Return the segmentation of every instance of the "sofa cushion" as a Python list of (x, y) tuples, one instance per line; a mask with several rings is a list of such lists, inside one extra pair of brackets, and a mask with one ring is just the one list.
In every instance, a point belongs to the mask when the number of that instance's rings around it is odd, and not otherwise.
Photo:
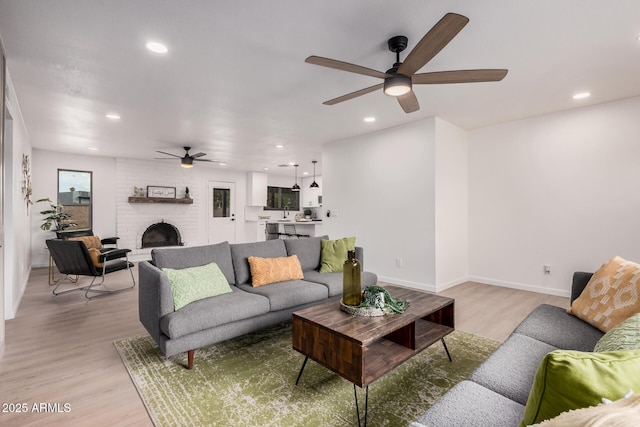
[(292, 280), (298, 280), (303, 278), (303, 272), (299, 261), (296, 255), (292, 255), (288, 257), (264, 258), (252, 256), (248, 257), (252, 279), (251, 283), (253, 287), (256, 287), (283, 281)]
[(597, 341), (604, 335), (601, 331), (585, 322), (569, 314), (563, 308), (546, 304), (542, 304), (532, 311), (516, 328), (513, 332), (519, 334), (528, 336), (558, 348), (564, 349), (584, 351), (592, 351)]
[(302, 271), (314, 270), (318, 270), (320, 265), (321, 245), (321, 240), (327, 240), (329, 236), (320, 236), (322, 237), (317, 237), (297, 239), (289, 239), (283, 240), (287, 251), (287, 255), (297, 255), (302, 267)]
[(409, 427), (433, 427), (454, 426), (477, 427), (516, 426), (522, 418), (524, 406), (473, 382), (466, 380), (456, 385), (442, 397), (424, 414), (413, 423)]
[(232, 286), (232, 292), (196, 301), (176, 311), (163, 316), (160, 322), (161, 331), (172, 339), (178, 338), (186, 335), (229, 323), (257, 316), (269, 312), (269, 300), (262, 296), (245, 292)]
[(640, 349), (640, 313), (638, 313), (625, 320), (606, 333), (597, 343), (594, 348), (594, 352), (600, 352), (624, 350)]
[(235, 271), (235, 284), (241, 284), (250, 283), (251, 275), (248, 257), (253, 256), (265, 258), (286, 257), (287, 255), (285, 245), (283, 240), (277, 239), (268, 241), (249, 243), (235, 244), (231, 245), (231, 255), (233, 262), (233, 267)]
[(337, 272), (342, 272), (344, 263), (347, 258), (347, 252), (355, 249), (355, 237), (347, 237), (342, 239), (332, 240), (322, 240), (321, 242), (320, 273)]
[(596, 271), (579, 297), (571, 303), (570, 313), (586, 321), (605, 333), (621, 322), (632, 315), (640, 312), (640, 264), (628, 261), (616, 256), (604, 264)]
[(292, 308), (304, 304), (326, 300), (328, 297), (328, 291), (326, 287), (320, 284), (299, 280), (294, 280), (270, 284), (269, 286), (253, 287), (248, 284), (237, 285), (241, 290), (266, 297), (270, 304), (270, 311), (275, 311)]
[(223, 294), (228, 293), (232, 291), (224, 275), (215, 262), (202, 266), (179, 269), (162, 268), (162, 270), (167, 276), (171, 285), (171, 289), (174, 305), (174, 310), (178, 310), (190, 303), (198, 300)]
[(520, 426), (526, 426), (555, 417), (565, 411), (598, 405), (604, 398), (614, 401), (623, 397), (627, 391), (637, 389), (640, 376), (640, 350), (599, 353), (559, 350), (550, 353), (540, 362)]
[(179, 269), (200, 266), (215, 262), (221, 270), (230, 284), (235, 284), (235, 278), (229, 242), (222, 242), (217, 244), (201, 246), (173, 248), (163, 248), (153, 249), (151, 253), (153, 264), (160, 269), (165, 268)]
[(469, 379), (489, 389), (521, 404), (525, 405), (539, 364), (545, 355), (556, 348), (540, 341), (518, 334), (512, 334), (488, 359), (473, 372)]
[[(343, 276), (342, 272), (326, 273), (321, 273), (313, 270), (311, 271), (304, 271), (304, 280), (307, 281), (323, 284), (328, 288), (329, 297), (340, 295), (343, 293)], [(363, 289), (369, 286), (377, 285), (377, 275), (370, 272), (361, 272), (361, 288)]]

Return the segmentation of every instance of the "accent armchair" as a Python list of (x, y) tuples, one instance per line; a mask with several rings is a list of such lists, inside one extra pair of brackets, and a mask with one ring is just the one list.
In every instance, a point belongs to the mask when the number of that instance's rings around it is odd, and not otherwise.
[[(136, 284), (131, 268), (135, 265), (127, 260), (130, 249), (107, 249), (89, 248), (83, 241), (75, 240), (52, 239), (45, 242), (58, 269), (65, 276), (55, 282), (56, 286), (53, 291), (54, 296), (74, 291), (85, 291), (85, 297), (89, 300), (98, 296), (110, 294), (133, 288)], [(129, 270), (133, 285), (115, 290), (97, 289), (93, 286), (99, 276), (102, 280), (96, 286), (104, 285), (106, 275), (125, 269)], [(69, 276), (88, 276), (92, 278), (89, 285), (74, 288), (62, 291), (57, 290)]]

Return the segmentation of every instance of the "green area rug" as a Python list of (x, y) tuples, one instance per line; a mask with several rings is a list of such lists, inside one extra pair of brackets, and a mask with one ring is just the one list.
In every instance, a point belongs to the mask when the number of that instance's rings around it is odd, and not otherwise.
[[(352, 384), (310, 360), (297, 387), (294, 382), (305, 357), (291, 347), (291, 323), (286, 323), (266, 330), (197, 350), (194, 369), (190, 371), (186, 369), (186, 353), (166, 360), (149, 336), (129, 338), (114, 343), (153, 421), (156, 426), (314, 426), (357, 426)], [(370, 426), (407, 426), (455, 384), (464, 379), (498, 346), (498, 342), (464, 332), (456, 331), (445, 338), (454, 362), (449, 362), (442, 345), (438, 342), (384, 377), (370, 384), (368, 422)], [(357, 388), (360, 407), (364, 410), (364, 390)]]

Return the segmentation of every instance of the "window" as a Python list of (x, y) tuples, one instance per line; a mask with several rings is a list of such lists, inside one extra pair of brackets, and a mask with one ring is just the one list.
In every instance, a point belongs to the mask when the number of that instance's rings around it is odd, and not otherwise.
[(294, 192), (288, 187), (276, 187), (268, 186), (266, 210), (282, 210), (286, 207), (293, 211), (299, 210), (299, 192)]

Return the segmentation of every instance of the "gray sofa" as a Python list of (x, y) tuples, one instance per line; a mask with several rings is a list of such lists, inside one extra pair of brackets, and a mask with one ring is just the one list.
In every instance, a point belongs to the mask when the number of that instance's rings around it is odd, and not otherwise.
[[(565, 308), (542, 304), (532, 311), (516, 328), (507, 340), (480, 366), (465, 380), (455, 386), (441, 398), (425, 413), (414, 422), (411, 427), (446, 427), (450, 426), (483, 427), (517, 426), (522, 419), (525, 407), (538, 365), (546, 354), (556, 349), (591, 351), (604, 333), (585, 322), (567, 313)], [(571, 301), (577, 298), (583, 290), (593, 273), (575, 272), (573, 278)]]
[[(153, 249), (152, 260), (139, 262), (139, 319), (165, 356), (169, 357), (183, 352), (188, 352), (188, 369), (192, 368), (195, 349), (206, 346), (251, 332), (291, 319), (291, 312), (332, 299), (339, 299), (342, 294), (342, 272), (320, 273), (321, 241), (325, 237), (279, 240), (239, 244), (222, 243), (196, 247)], [(175, 312), (169, 279), (161, 268), (179, 269), (204, 265), (216, 261), (231, 286), (233, 292), (192, 302)], [(303, 280), (284, 281), (254, 288), (251, 284), (251, 277), (248, 256), (269, 258), (295, 255), (299, 258), (304, 276)], [(377, 284), (377, 275), (362, 271), (362, 288)], [(356, 256), (363, 266), (363, 249), (356, 246)]]

